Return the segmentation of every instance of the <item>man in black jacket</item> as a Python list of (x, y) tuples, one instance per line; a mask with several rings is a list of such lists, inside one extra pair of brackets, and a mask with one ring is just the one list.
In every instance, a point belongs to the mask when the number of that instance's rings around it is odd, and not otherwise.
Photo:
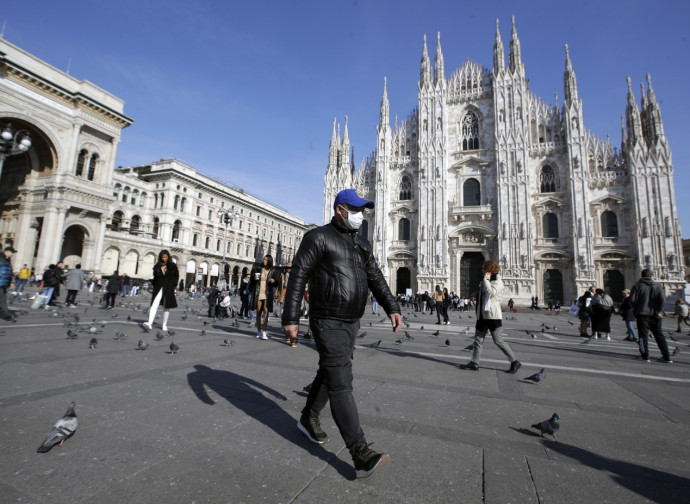
[(359, 196), (353, 188), (338, 192), (334, 204), (334, 215), (330, 223), (312, 230), (305, 235), (294, 260), (285, 298), (282, 323), (286, 337), (297, 338), (301, 302), (307, 281), (310, 300), (310, 327), (319, 355), (319, 367), (297, 426), (312, 442), (320, 444), (328, 442), (328, 437), (320, 426), (319, 415), (330, 399), (332, 416), (353, 459), (357, 477), (367, 477), (391, 460), (388, 454), (374, 452), (367, 443), (359, 421), (359, 417), (352, 391), (352, 358), (355, 341), (367, 303), (369, 289), (390, 318), (394, 333), (402, 327), (400, 308), (377, 265), (368, 241), (357, 233), (363, 219), (363, 208), (374, 208), (374, 203)]
[(652, 280), (653, 272), (645, 268), (641, 273), (641, 279), (634, 285), (630, 295), (630, 300), (633, 307), (638, 329), (640, 356), (638, 360), (649, 361), (649, 355), (648, 336), (651, 331), (662, 354), (662, 362), (671, 363), (668, 346), (664, 335), (661, 329), (665, 297), (661, 286)]

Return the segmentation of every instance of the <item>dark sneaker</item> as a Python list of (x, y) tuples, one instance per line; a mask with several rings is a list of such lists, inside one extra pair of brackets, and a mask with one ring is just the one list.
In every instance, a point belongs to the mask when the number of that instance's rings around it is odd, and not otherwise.
[(308, 437), (308, 439), (317, 444), (326, 444), (329, 440), (327, 434), (323, 431), (320, 425), (320, 421), (318, 417), (317, 418), (301, 417), (297, 424), (298, 428)]
[(479, 369), (479, 368), (478, 364), (472, 361), (470, 361), (465, 367), (465, 369), (474, 371), (478, 371)]
[(510, 369), (507, 372), (510, 374), (514, 374), (520, 369), (521, 365), (521, 363), (517, 360), (516, 360), (512, 362), (511, 363)]
[(356, 472), (356, 478), (364, 478), (369, 476), (375, 472), (378, 468), (386, 465), (390, 460), (390, 456), (385, 453), (378, 453), (370, 448), (371, 443), (362, 443), (356, 446), (353, 456), (352, 456)]
[(663, 363), (666, 363), (669, 364), (674, 362), (669, 358), (670, 359), (663, 358), (659, 360)]
[(647, 362), (650, 362), (649, 358), (647, 358), (643, 356), (638, 356), (637, 355), (636, 360)]

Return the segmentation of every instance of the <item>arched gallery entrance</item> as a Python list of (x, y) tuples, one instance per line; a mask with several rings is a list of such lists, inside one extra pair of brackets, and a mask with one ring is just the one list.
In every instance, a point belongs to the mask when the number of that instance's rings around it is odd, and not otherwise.
[(405, 267), (399, 267), (396, 273), (396, 294), (405, 294), (407, 289), (411, 289), (411, 274), (409, 268)]
[(480, 252), (465, 252), (462, 257), (460, 263), (460, 291), (459, 296), (467, 298), (478, 292), (479, 285), (482, 280), (482, 265), (484, 261), (484, 255)]

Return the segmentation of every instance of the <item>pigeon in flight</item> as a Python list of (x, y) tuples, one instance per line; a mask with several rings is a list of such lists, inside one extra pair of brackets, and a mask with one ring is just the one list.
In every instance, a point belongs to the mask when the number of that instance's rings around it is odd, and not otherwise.
[(544, 380), (546, 372), (546, 371), (543, 367), (539, 372), (525, 378), (525, 380), (529, 380), (535, 382), (535, 383), (539, 383)]
[(75, 402), (71, 402), (65, 415), (56, 422), (48, 436), (37, 450), (37, 453), (47, 453), (53, 446), (58, 445), (62, 446), (64, 441), (73, 435), (78, 425), (78, 420), (74, 410), (75, 406)]
[(96, 338), (94, 337), (92, 338), (91, 339), (89, 345), (89, 349), (95, 349), (98, 342)]
[(554, 413), (550, 419), (541, 422), (533, 425), (531, 427), (540, 431), (542, 438), (544, 434), (551, 434), (556, 441), (556, 433), (558, 432), (560, 425), (560, 418), (558, 414)]
[(377, 342), (369, 344), (368, 347), (371, 348), (377, 349), (381, 343), (382, 341), (383, 340), (378, 340)]
[(171, 356), (172, 355), (178, 352), (180, 347), (173, 342), (171, 342), (169, 347), (170, 351)]
[(137, 347), (137, 350), (146, 350), (149, 346), (149, 344), (144, 342), (143, 340), (139, 340)]

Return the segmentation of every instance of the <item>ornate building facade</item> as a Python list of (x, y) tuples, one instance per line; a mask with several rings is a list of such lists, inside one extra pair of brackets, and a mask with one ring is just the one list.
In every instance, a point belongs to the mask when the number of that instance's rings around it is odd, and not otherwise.
[(115, 159), (122, 129), (133, 123), (124, 113), (124, 101), (87, 81), (79, 81), (0, 38), (0, 130), (11, 124), (14, 131), (28, 133), (32, 145), (26, 152), (12, 151), (1, 158), (0, 193), (0, 246), (13, 245), (18, 251), (12, 263), (18, 269), (25, 263), (39, 273), (62, 258), (69, 267), (81, 263), (84, 270), (107, 276), (117, 270), (134, 278), (150, 279), (152, 266), (160, 249), (169, 249), (187, 286), (193, 280), (208, 286), (223, 276), (234, 284), (263, 253), (272, 253), (277, 263), (290, 261), (307, 227), (303, 220), (240, 189), (223, 184), (176, 160), (163, 160), (143, 166), (115, 169)]
[(391, 127), (387, 85), (384, 81), (375, 151), (356, 170), (352, 162), (347, 121), (342, 136), (334, 124), (325, 179), (324, 222), (333, 214), (329, 204), (340, 189), (353, 186), (377, 204), (362, 230), (372, 243), (379, 264), (396, 292), (432, 290), (438, 284), (466, 296), (474, 292), (481, 278), (481, 262), (490, 259), (500, 262), (506, 287), (505, 296), (527, 301), (531, 296), (568, 303), (589, 286), (602, 286), (618, 301), (622, 290), (633, 285), (643, 268), (650, 268), (669, 296), (683, 289), (685, 271), (674, 187), (671, 152), (649, 75), (638, 107), (628, 78), (626, 107), (621, 127), (621, 145), (616, 147), (585, 129), (583, 108), (570, 55), (566, 45), (563, 104), (550, 104), (531, 93), (513, 18), (507, 63), (497, 20), (492, 70), (468, 60), (447, 79), (439, 33), (433, 65), (424, 39), (418, 88), (418, 105), (405, 120)]

